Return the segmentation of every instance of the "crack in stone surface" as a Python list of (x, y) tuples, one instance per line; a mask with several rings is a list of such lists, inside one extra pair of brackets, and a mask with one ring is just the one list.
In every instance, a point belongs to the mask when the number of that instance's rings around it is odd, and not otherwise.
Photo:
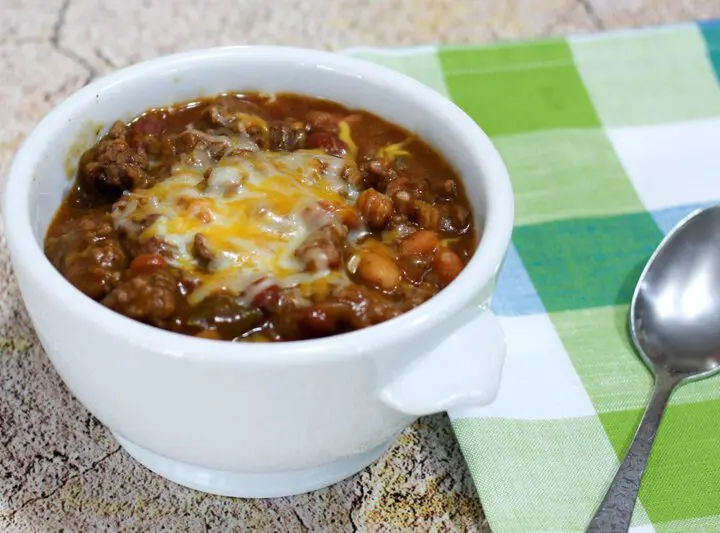
[(52, 33), (50, 39), (51, 43), (56, 46), (59, 46), (60, 37), (62, 30), (66, 20), (66, 15), (70, 4), (70, 0), (64, 0), (60, 7), (54, 26), (53, 24)]
[(595, 10), (593, 6), (589, 0), (577, 0), (582, 7), (597, 30), (605, 30), (605, 24)]
[(96, 46), (93, 50), (96, 57), (104, 63), (108, 67), (112, 69), (116, 69), (119, 67), (115, 63), (100, 46)]
[[(577, 10), (586, 15), (587, 13), (585, 9), (578, 3), (573, 3), (568, 6), (568, 8), (558, 13), (543, 29), (541, 33), (544, 35), (562, 35), (562, 29), (563, 25), (570, 23)], [(589, 15), (587, 15), (594, 28), (595, 24)]]
[(298, 521), (299, 524), (303, 531), (310, 531), (311, 529), (305, 522), (301, 515), (300, 514), (294, 506), (292, 506), (291, 509), (292, 512)]
[(60, 7), (56, 21), (54, 25), (50, 39), (51, 46), (61, 54), (75, 63), (87, 72), (87, 77), (84, 81), (83, 85), (87, 85), (91, 80), (97, 76), (97, 70), (85, 59), (78, 54), (73, 50), (63, 45), (61, 41), (62, 31), (65, 25), (68, 9), (70, 8), (71, 0), (64, 0)]
[(358, 487), (359, 493), (354, 496), (351, 503), (349, 513), (349, 520), (352, 530), (352, 532), (356, 532), (360, 531), (359, 525), (357, 523), (354, 514), (360, 512), (365, 499), (365, 486), (362, 477), (361, 478)]
[(56, 487), (48, 492), (36, 497), (30, 499), (26, 501), (17, 508), (8, 513), (8, 517), (11, 518), (18, 512), (35, 503), (42, 500), (48, 499), (68, 485), (71, 481), (82, 477), (86, 474), (94, 470), (101, 464), (122, 450), (119, 444), (116, 448), (101, 457), (95, 461), (88, 467), (75, 474), (69, 476)]

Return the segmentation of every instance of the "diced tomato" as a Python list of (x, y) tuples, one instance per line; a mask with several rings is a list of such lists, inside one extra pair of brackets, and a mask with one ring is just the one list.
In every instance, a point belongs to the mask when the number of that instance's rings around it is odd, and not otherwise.
[(150, 115), (143, 117), (132, 124), (132, 133), (136, 135), (159, 135), (164, 130), (164, 123), (161, 117)]
[(156, 253), (145, 253), (139, 255), (134, 258), (130, 265), (131, 269), (136, 271), (149, 270), (156, 268), (163, 268), (167, 266), (167, 263), (161, 255)]
[(346, 154), (348, 149), (347, 144), (331, 133), (324, 131), (315, 131), (309, 135), (306, 142), (306, 146), (311, 149), (316, 148), (321, 148), (330, 155), (340, 157)]

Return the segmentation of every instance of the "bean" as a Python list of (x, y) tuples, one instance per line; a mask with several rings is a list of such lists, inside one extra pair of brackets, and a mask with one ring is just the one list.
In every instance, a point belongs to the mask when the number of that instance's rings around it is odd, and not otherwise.
[(439, 208), (440, 219), (439, 220), (439, 228), (441, 232), (452, 234), (461, 234), (465, 232), (469, 225), (470, 211), (461, 205), (453, 203), (442, 203)]
[(279, 285), (271, 285), (257, 295), (253, 299), (253, 304), (264, 312), (269, 314), (276, 311), (279, 304), (281, 291)]
[(396, 170), (391, 167), (391, 162), (385, 159), (373, 159), (369, 164), (367, 168), (369, 173), (369, 184), (383, 191), (387, 188), (388, 184), (394, 181), (397, 181), (398, 176)]
[(362, 214), (369, 227), (373, 229), (382, 229), (388, 224), (393, 213), (393, 202), (389, 197), (373, 189), (367, 189), (360, 194), (357, 203)]
[(457, 195), (457, 185), (453, 179), (448, 179), (443, 182), (442, 189), (443, 194), (448, 198), (455, 198)]
[(415, 284), (420, 284), (426, 276), (427, 271), (431, 269), (433, 258), (434, 257), (426, 253), (421, 255), (415, 255), (401, 256), (399, 262), (404, 278)]
[(368, 285), (387, 291), (392, 291), (397, 287), (401, 279), (401, 273), (400, 269), (393, 259), (375, 252), (366, 251), (362, 254), (358, 263), (357, 270), (358, 276)]
[(402, 190), (395, 194), (395, 196), (399, 202), (409, 202), (412, 198), (409, 192)]
[(444, 287), (446, 286), (458, 276), (464, 267), (464, 264), (461, 258), (453, 251), (448, 248), (440, 247), (436, 252), (433, 259), (433, 268), (436, 272), (440, 281)]
[(360, 216), (358, 212), (354, 207), (350, 206), (344, 206), (336, 210), (336, 212), (339, 217), (346, 226), (351, 229), (357, 229), (360, 225)]
[(402, 176), (389, 182), (385, 190), (385, 194), (394, 197), (398, 192), (405, 191), (413, 198), (426, 198), (431, 188), (430, 182), (426, 179), (422, 178), (414, 178), (412, 179), (406, 176)]
[(314, 131), (307, 137), (306, 144), (307, 148), (321, 148), (328, 154), (340, 157), (346, 154), (348, 148), (346, 143), (345, 143), (333, 134), (325, 131)]
[(411, 184), (409, 178), (405, 177), (400, 177), (389, 182), (386, 188), (385, 193), (390, 196), (393, 196), (398, 193), (402, 191), (406, 192), (408, 195), (408, 200), (410, 199), (409, 194), (409, 189), (411, 188)]
[(348, 183), (356, 188), (360, 188), (363, 183), (363, 174), (354, 166), (349, 166), (345, 168), (342, 174), (342, 178)]
[(313, 306), (306, 309), (299, 317), (299, 324), (303, 332), (303, 336), (316, 337), (320, 337), (330, 335), (335, 332), (337, 326), (335, 317), (320, 306)]
[(428, 203), (421, 200), (414, 200), (411, 206), (410, 219), (424, 228), (433, 230), (437, 229), (439, 220), (439, 213), (436, 207)]
[(420, 230), (410, 235), (401, 241), (399, 250), (400, 254), (405, 256), (414, 255), (428, 254), (434, 251), (439, 244), (439, 240), (438, 236), (435, 232), (427, 230)]

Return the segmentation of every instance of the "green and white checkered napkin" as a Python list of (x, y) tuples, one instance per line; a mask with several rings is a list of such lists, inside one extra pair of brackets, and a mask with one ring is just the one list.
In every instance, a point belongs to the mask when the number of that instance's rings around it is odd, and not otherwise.
[[(492, 305), (507, 334), (508, 352), (500, 394), (492, 406), (452, 411), (451, 418), (493, 532), (582, 531), (588, 524), (630, 442), (650, 394), (652, 377), (634, 352), (627, 331), (628, 304), (640, 270), (665, 233), (685, 215), (700, 206), (720, 201), (720, 21), (555, 40), (480, 47), (428, 47), (391, 51), (356, 49), (348, 52), (401, 70), (451, 98), (482, 126), (491, 137), (508, 166), (516, 196), (517, 217), (512, 246), (502, 271)], [(684, 386), (674, 395), (650, 459), (634, 515), (632, 532), (720, 531), (720, 376)]]

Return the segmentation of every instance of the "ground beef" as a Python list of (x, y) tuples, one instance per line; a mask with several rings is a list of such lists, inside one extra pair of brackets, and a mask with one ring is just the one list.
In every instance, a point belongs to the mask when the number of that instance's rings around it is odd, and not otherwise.
[(299, 339), (318, 338), (363, 328), (388, 320), (400, 314), (402, 309), (389, 301), (380, 293), (356, 284), (350, 284), (338, 290), (323, 301), (310, 305), (300, 305), (291, 298), (282, 298), (273, 320), (274, 330), (284, 339)]
[(231, 96), (224, 96), (216, 99), (215, 103), (207, 108), (203, 117), (209, 124), (215, 127), (222, 127), (237, 131), (243, 126), (244, 118), (253, 115), (264, 120), (267, 116), (263, 108), (252, 102), (244, 99)]
[(164, 257), (168, 258), (172, 256), (174, 251), (174, 246), (166, 241), (157, 237), (152, 237), (141, 242), (134, 240), (132, 240), (128, 237), (124, 242), (126, 247), (133, 257), (142, 254), (158, 254)]
[(228, 137), (212, 135), (196, 129), (191, 129), (183, 132), (175, 137), (173, 141), (175, 154), (192, 154), (197, 150), (203, 150), (211, 160), (217, 161), (232, 147)]
[[(366, 188), (375, 188), (380, 191), (386, 191), (388, 184), (398, 178), (398, 173), (392, 166), (392, 161), (382, 158), (376, 158), (374, 159), (362, 161), (359, 166), (363, 179)], [(393, 191), (386, 193), (391, 195)]]
[(102, 303), (111, 309), (131, 318), (162, 327), (167, 325), (169, 320), (174, 314), (182, 298), (179, 290), (177, 277), (169, 267), (137, 270), (128, 270), (123, 277), (122, 282), (103, 299)]
[(347, 232), (347, 228), (343, 225), (339, 225), (333, 224), (322, 227), (310, 233), (304, 242), (297, 249), (295, 255), (299, 259), (305, 264), (308, 271), (316, 271), (328, 268), (332, 269), (338, 267), (342, 261), (343, 248), (346, 242)]
[(69, 219), (54, 228), (48, 236), (45, 247), (46, 255), (57, 269), (76, 287), (91, 298), (98, 299), (108, 293), (119, 280), (121, 273), (128, 263), (128, 258), (121, 245), (113, 228), (109, 214), (99, 211), (74, 219)]
[(291, 122), (280, 121), (272, 123), (269, 127), (270, 149), (274, 151), (294, 151), (305, 147), (307, 137), (307, 133), (305, 129), (305, 124), (300, 122)]
[(352, 310), (350, 321), (350, 326), (354, 329), (358, 329), (382, 322), (394, 317), (400, 314), (400, 310), (383, 296), (378, 292), (363, 286), (355, 284), (350, 284), (340, 289), (333, 297), (336, 301), (349, 304)]
[(206, 236), (201, 233), (196, 233), (194, 237), (193, 246), (193, 255), (204, 264), (206, 264), (215, 258), (215, 254), (211, 248), (209, 241)]
[(135, 188), (144, 188), (149, 185), (150, 179), (146, 171), (148, 167), (148, 160), (146, 154), (132, 148), (128, 142), (128, 127), (121, 122), (116, 122), (107, 133), (92, 149), (85, 153), (81, 161), (79, 173), (79, 180), (84, 187), (106, 197), (118, 197), (123, 191)]

